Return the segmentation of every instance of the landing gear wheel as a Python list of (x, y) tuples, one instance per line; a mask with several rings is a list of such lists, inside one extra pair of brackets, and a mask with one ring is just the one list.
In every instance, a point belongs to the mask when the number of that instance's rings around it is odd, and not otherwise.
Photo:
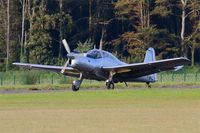
[(78, 91), (79, 89), (79, 87), (76, 87), (76, 86), (72, 84), (72, 90), (74, 91)]
[(114, 89), (114, 83), (109, 81), (110, 82), (106, 82), (106, 85), (107, 89)]

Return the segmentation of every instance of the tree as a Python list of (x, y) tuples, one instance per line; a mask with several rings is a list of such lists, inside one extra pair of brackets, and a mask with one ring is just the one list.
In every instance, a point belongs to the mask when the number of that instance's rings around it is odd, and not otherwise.
[(153, 9), (151, 13), (152, 15), (156, 15), (162, 17), (162, 18), (167, 17), (172, 14), (172, 5), (175, 3), (173, 1), (175, 0), (155, 0), (155, 5), (156, 5), (154, 9)]
[(10, 0), (7, 0), (7, 14), (6, 29), (7, 29), (6, 32), (6, 47), (7, 45), (6, 52), (7, 50), (6, 54), (7, 52), (6, 63), (6, 71), (8, 71), (9, 60), (10, 54)]
[(182, 56), (183, 54), (186, 58), (187, 57), (187, 53), (186, 48), (184, 41), (185, 43), (185, 33), (186, 19), (189, 17), (193, 17), (195, 14), (195, 17), (197, 13), (198, 15), (200, 11), (200, 1), (198, 0), (180, 0), (180, 6), (182, 11), (181, 20), (181, 36), (180, 34), (181, 38), (181, 48)]
[(195, 52), (196, 48), (199, 48), (200, 46), (200, 17), (198, 17), (198, 21), (195, 21), (196, 24), (193, 26), (193, 31), (190, 36), (187, 37), (185, 41), (185, 44), (188, 44), (191, 50), (191, 63), (192, 61), (191, 65), (194, 66), (195, 62)]
[(6, 44), (5, 46), (6, 42), (6, 2), (3, 0), (1, 0), (0, 3), (0, 53), (1, 59), (4, 59), (2, 60), (6, 59), (6, 55), (7, 55), (5, 50), (6, 48)]
[(51, 18), (47, 15), (45, 14), (46, 8), (46, 1), (44, 0), (40, 1), (33, 1), (33, 3), (29, 1), (31, 6), (29, 11), (30, 23), (29, 36), (27, 46), (26, 46), (28, 54), (28, 62), (31, 61), (31, 62), (40, 63), (47, 63), (49, 58), (49, 55), (51, 55), (50, 51), (51, 45), (51, 38), (48, 32), (47, 31), (49, 28), (49, 23), (51, 23)]
[[(92, 31), (92, 10), (93, 0), (88, 0), (89, 4), (89, 33), (93, 32)], [(89, 37), (91, 38), (91, 33)]]
[[(107, 26), (114, 20), (113, 18), (114, 14), (114, 10), (113, 1), (111, 0), (98, 0), (95, 2), (96, 8), (95, 13), (93, 15), (92, 28), (93, 26), (93, 34), (94, 38), (95, 38), (99, 41), (96, 41), (97, 44), (99, 44), (99, 49), (103, 49), (103, 45), (104, 45), (106, 41), (107, 31)], [(98, 39), (97, 39), (97, 35), (95, 34), (98, 34)]]
[(26, 27), (25, 22), (25, 20), (27, 16), (28, 4), (29, 1), (27, 0), (22, 0), (21, 3), (22, 8), (22, 12), (21, 27), (21, 36), (20, 45), (21, 43), (20, 48), (21, 46), (20, 51), (20, 62), (25, 62), (25, 45), (24, 47), (25, 43), (26, 36), (25, 29), (25, 25)]
[(142, 61), (146, 48), (151, 47), (155, 47), (158, 58), (169, 58), (184, 55), (191, 56), (192, 64), (199, 59), (194, 56), (199, 55), (199, 28), (200, 0), (114, 0), (33, 0), (0, 0), (0, 53), (1, 58), (5, 58), (4, 66), (8, 69), (9, 63), (19, 60), (22, 62), (26, 62), (56, 64), (60, 65), (62, 62), (61, 58), (67, 56), (61, 41), (65, 37), (69, 42), (71, 49), (87, 47), (88, 43), (79, 43), (84, 42), (89, 38), (101, 49), (103, 48), (109, 51), (116, 51), (117, 55), (118, 56), (129, 61)]
[(9, 64), (10, 50), (10, 0), (1, 0), (1, 7), (3, 10), (2, 9), (3, 15), (2, 13), (3, 22), (4, 26), (3, 26), (5, 29), (4, 33), (5, 35), (6, 51), (6, 71), (8, 71)]
[(78, 41), (77, 48), (74, 50), (79, 52), (82, 53), (86, 52), (92, 49), (94, 45), (94, 44), (91, 39), (88, 39), (83, 43), (79, 41), (79, 43)]
[(136, 59), (137, 61), (141, 61), (141, 58), (142, 60), (145, 49), (145, 48), (150, 46), (151, 42), (152, 35), (154, 35), (154, 32), (157, 30), (155, 26), (153, 26), (150, 22), (150, 17), (151, 13), (150, 6), (150, 1), (148, 0), (141, 0), (143, 1), (137, 0), (128, 0), (126, 1), (120, 0), (115, 3), (115, 7), (117, 11), (117, 13), (116, 15), (123, 20), (127, 19), (128, 20), (130, 21), (130, 27), (126, 33), (122, 34), (120, 39), (122, 39), (122, 41), (120, 41), (117, 39), (118, 41), (116, 42), (123, 42), (125, 39), (125, 42), (121, 44), (126, 44), (127, 42), (128, 47), (126, 47), (128, 50), (129, 55), (133, 54), (135, 58), (137, 54), (138, 55), (141, 55), (139, 59), (140, 60)]

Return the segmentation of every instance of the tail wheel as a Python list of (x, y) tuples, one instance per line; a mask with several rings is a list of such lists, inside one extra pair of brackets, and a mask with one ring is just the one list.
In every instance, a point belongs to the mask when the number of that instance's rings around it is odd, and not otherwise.
[(107, 89), (114, 89), (114, 83), (109, 81), (110, 82), (106, 82), (106, 85)]
[(151, 86), (149, 82), (146, 83), (148, 88), (151, 88)]

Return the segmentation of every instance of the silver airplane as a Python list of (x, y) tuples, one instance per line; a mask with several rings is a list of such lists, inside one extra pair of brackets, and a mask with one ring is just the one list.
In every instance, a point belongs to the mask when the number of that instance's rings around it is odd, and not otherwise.
[(147, 83), (148, 87), (150, 87), (150, 83), (157, 82), (157, 73), (162, 71), (175, 70), (175, 71), (181, 69), (185, 65), (189, 64), (191, 61), (184, 57), (161, 60), (156, 61), (154, 48), (149, 48), (146, 52), (144, 62), (140, 63), (128, 64), (121, 61), (110, 53), (106, 51), (102, 50), (96, 49), (91, 50), (86, 53), (72, 53), (66, 40), (63, 40), (64, 47), (68, 53), (67, 55), (68, 59), (64, 66), (55, 66), (35, 64), (17, 63), (12, 64), (30, 69), (30, 68), (50, 71), (63, 74), (64, 75), (79, 78), (78, 80), (73, 81), (72, 86), (72, 91), (78, 91), (82, 83), (83, 79), (95, 80), (102, 81), (106, 81), (106, 85), (107, 89), (114, 89), (114, 83), (123, 82), (127, 85), (127, 82), (142, 82)]

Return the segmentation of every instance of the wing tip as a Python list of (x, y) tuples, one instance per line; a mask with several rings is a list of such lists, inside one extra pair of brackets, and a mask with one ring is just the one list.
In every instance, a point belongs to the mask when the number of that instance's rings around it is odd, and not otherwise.
[(27, 65), (28, 64), (18, 62), (14, 62), (11, 64), (19, 66), (23, 65)]
[(186, 64), (187, 65), (191, 64), (191, 62), (188, 58), (184, 57), (181, 57), (181, 58)]

